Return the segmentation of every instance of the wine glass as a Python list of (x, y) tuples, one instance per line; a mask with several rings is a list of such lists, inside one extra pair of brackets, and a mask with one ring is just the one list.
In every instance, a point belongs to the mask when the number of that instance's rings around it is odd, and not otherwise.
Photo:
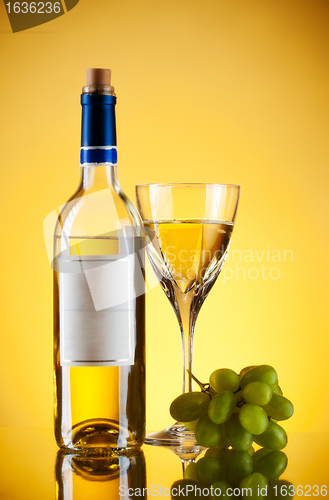
[[(229, 247), (238, 205), (240, 188), (236, 185), (216, 184), (141, 184), (136, 186), (136, 192), (138, 208), (144, 223), (148, 256), (152, 267), (175, 312), (180, 327), (183, 359), (183, 379), (182, 392), (192, 391), (192, 380), (187, 370), (192, 371), (193, 339), (195, 323), (201, 307), (214, 284), (224, 263)], [(189, 431), (183, 423), (178, 422), (164, 430), (148, 435), (146, 439), (147, 444), (170, 446), (173, 450), (193, 453), (201, 449), (196, 443), (193, 432)]]

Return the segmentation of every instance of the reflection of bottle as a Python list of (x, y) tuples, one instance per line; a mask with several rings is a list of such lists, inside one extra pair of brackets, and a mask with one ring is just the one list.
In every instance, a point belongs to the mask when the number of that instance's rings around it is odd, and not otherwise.
[(78, 189), (66, 204), (58, 217), (54, 238), (54, 355), (55, 395), (55, 433), (58, 446), (75, 451), (105, 451), (109, 449), (137, 447), (143, 443), (145, 435), (145, 358), (144, 261), (142, 231), (138, 212), (121, 190), (117, 176), (115, 115), (114, 110), (116, 99), (110, 80), (110, 70), (93, 70), (87, 70), (87, 84), (81, 97), (82, 115), (81, 180)]
[(68, 454), (60, 450), (57, 455), (56, 466), (56, 500), (89, 500), (122, 499), (132, 497), (133, 492), (141, 498), (146, 498), (146, 467), (144, 453), (140, 450), (136, 450), (126, 455), (122, 454), (115, 456), (92, 456)]

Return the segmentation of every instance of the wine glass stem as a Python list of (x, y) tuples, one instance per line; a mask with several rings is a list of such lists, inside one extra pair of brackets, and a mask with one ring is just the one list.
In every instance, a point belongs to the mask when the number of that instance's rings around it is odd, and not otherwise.
[(182, 391), (183, 393), (192, 391), (192, 380), (187, 371), (187, 370), (192, 371), (193, 347), (193, 341), (194, 325), (192, 321), (191, 308), (191, 304), (193, 296), (193, 292), (189, 292), (185, 294), (177, 291), (176, 298), (180, 315), (178, 319), (181, 333), (183, 368), (183, 384)]

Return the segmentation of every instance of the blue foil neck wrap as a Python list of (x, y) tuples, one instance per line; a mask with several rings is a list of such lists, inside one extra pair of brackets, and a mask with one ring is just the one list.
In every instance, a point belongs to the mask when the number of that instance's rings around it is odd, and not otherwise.
[(81, 148), (80, 157), (80, 164), (97, 163), (106, 163), (117, 164), (117, 151), (114, 147), (110, 149), (97, 148), (89, 149), (85, 149)]
[(117, 163), (116, 140), (116, 133), (115, 112), (116, 96), (106, 95), (81, 94), (82, 114), (81, 151), (81, 164), (92, 163)]

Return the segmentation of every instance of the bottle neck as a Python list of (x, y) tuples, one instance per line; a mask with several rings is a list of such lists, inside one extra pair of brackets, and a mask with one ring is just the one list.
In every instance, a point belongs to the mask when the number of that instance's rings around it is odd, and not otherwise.
[(96, 93), (94, 94), (81, 94), (82, 114), (82, 123), (81, 142), (80, 163), (81, 167), (95, 168), (102, 165), (107, 166), (117, 165), (116, 129), (115, 112), (116, 97), (113, 95), (105, 95)]
[(108, 188), (113, 189), (123, 201), (125, 206), (130, 214), (134, 225), (138, 227), (143, 227), (139, 214), (133, 205), (123, 192), (118, 181), (117, 166), (116, 130), (115, 113), (115, 108), (116, 100), (113, 87), (105, 87), (102, 85), (93, 87), (84, 87), (81, 97), (82, 111), (81, 156), (80, 162), (81, 172), (80, 185), (78, 191), (81, 196), (81, 190), (86, 193), (90, 193)]
[(98, 191), (109, 188), (113, 189), (117, 192), (121, 191), (117, 171), (117, 165), (115, 164), (110, 165), (106, 164), (98, 164), (94, 166), (81, 165), (80, 170), (80, 189), (82, 189), (86, 192), (91, 192)]

